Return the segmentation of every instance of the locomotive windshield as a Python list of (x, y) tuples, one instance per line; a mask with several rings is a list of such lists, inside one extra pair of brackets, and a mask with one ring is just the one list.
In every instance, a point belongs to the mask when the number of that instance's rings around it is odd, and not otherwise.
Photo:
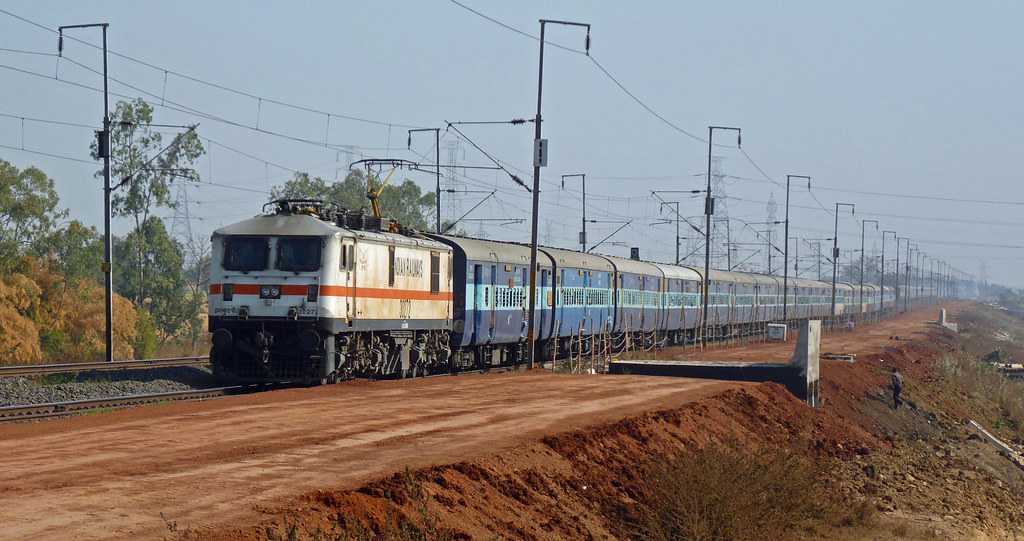
[(232, 237), (225, 240), (225, 249), (223, 261), (223, 268), (227, 270), (238, 271), (266, 270), (269, 251), (269, 240), (264, 237)]
[(280, 237), (278, 241), (277, 259), (276, 268), (280, 270), (298, 272), (316, 271), (320, 269), (321, 259), (321, 239), (316, 237), (308, 238), (296, 238)]

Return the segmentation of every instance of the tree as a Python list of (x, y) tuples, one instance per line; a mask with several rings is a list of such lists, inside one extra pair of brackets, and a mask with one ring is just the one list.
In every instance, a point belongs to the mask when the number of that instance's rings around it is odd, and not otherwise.
[(8, 162), (0, 160), (0, 272), (8, 272), (17, 257), (52, 233), (57, 223), (67, 215), (67, 211), (59, 209), (59, 198), (52, 179), (39, 169), (32, 167), (20, 170)]
[(185, 301), (187, 305), (187, 312), (189, 316), (187, 333), (194, 351), (202, 334), (206, 332), (205, 322), (203, 317), (208, 298), (207, 294), (210, 282), (211, 246), (209, 242), (199, 238), (190, 238), (186, 244), (186, 268), (184, 273), (187, 290)]
[[(179, 242), (169, 236), (162, 220), (157, 217), (150, 217), (141, 227), (116, 240), (114, 247), (115, 259), (129, 258), (137, 246), (143, 246), (142, 259), (142, 273), (120, 266), (114, 267), (114, 287), (123, 295), (136, 300), (136, 304), (146, 307), (153, 317), (156, 327), (168, 338), (175, 335), (186, 321), (192, 317), (189, 304), (185, 296), (186, 286), (183, 274), (183, 249)], [(145, 277), (145, 284), (140, 283), (140, 276)]]
[(35, 244), (35, 254), (49, 262), (50, 266), (60, 273), (70, 285), (74, 286), (81, 280), (87, 278), (101, 284), (104, 277), (102, 272), (103, 252), (103, 241), (94, 226), (86, 226), (77, 220), (73, 220), (61, 229), (55, 231)]
[[(293, 179), (272, 190), (271, 200), (283, 198), (303, 198), (320, 199), (331, 202), (350, 210), (363, 210), (369, 214), (370, 203), (367, 194), (367, 174), (360, 170), (351, 170), (343, 181), (330, 183), (319, 177), (311, 177), (306, 173), (296, 173)], [(392, 184), (384, 188), (379, 199), (382, 215), (396, 220), (406, 226), (421, 230), (432, 229), (428, 224), (435, 207), (435, 196), (433, 192), (423, 193), (419, 186), (407, 178), (400, 184)], [(379, 187), (380, 179), (373, 174), (370, 181), (375, 187)]]
[[(110, 140), (112, 184), (116, 187), (111, 200), (113, 216), (133, 218), (136, 232), (149, 220), (153, 209), (159, 207), (175, 207), (171, 197), (170, 182), (176, 178), (196, 180), (199, 175), (190, 167), (205, 151), (197, 134), (192, 129), (178, 135), (164, 147), (162, 134), (152, 128), (153, 107), (140, 98), (130, 101), (119, 101), (112, 116)], [(137, 243), (134, 254), (125, 252), (121, 261), (134, 261), (141, 285), (146, 284), (143, 259), (144, 247)], [(96, 141), (91, 144), (92, 157), (99, 159)], [(146, 292), (141, 288), (135, 302), (140, 302)], [(135, 235), (135, 240), (142, 242), (144, 235)], [(103, 178), (102, 170), (96, 173), (97, 178)]]

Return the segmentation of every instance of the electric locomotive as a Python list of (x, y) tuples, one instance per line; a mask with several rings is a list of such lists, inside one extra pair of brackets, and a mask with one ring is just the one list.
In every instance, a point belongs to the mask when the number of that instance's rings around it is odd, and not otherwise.
[(451, 354), (448, 335), (452, 325), (451, 248), (390, 221), (335, 207), (318, 200), (284, 199), (267, 204), (262, 215), (216, 230), (212, 235), (211, 280), (209, 291), (209, 329), (212, 333), (211, 361), (215, 372), (231, 379), (292, 379), (324, 383), (352, 377), (385, 377), (413, 375), (447, 368)]

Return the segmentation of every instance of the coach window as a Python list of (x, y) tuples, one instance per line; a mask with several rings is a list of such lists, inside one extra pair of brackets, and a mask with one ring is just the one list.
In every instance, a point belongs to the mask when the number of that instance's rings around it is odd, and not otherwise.
[(389, 287), (393, 287), (395, 284), (395, 246), (388, 246), (389, 253), (388, 260), (388, 281)]
[(438, 252), (430, 252), (430, 291), (435, 294), (439, 292), (440, 282), (440, 269), (439, 267), (440, 257)]

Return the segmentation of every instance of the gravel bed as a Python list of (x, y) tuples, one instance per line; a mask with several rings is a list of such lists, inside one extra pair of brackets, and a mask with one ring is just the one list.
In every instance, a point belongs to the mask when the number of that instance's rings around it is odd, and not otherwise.
[(188, 366), (141, 370), (127, 370), (103, 372), (86, 372), (74, 374), (58, 374), (36, 378), (16, 377), (0, 377), (0, 406), (22, 405), (116, 397), (129, 395), (179, 391), (217, 387), (223, 385), (205, 368)]

